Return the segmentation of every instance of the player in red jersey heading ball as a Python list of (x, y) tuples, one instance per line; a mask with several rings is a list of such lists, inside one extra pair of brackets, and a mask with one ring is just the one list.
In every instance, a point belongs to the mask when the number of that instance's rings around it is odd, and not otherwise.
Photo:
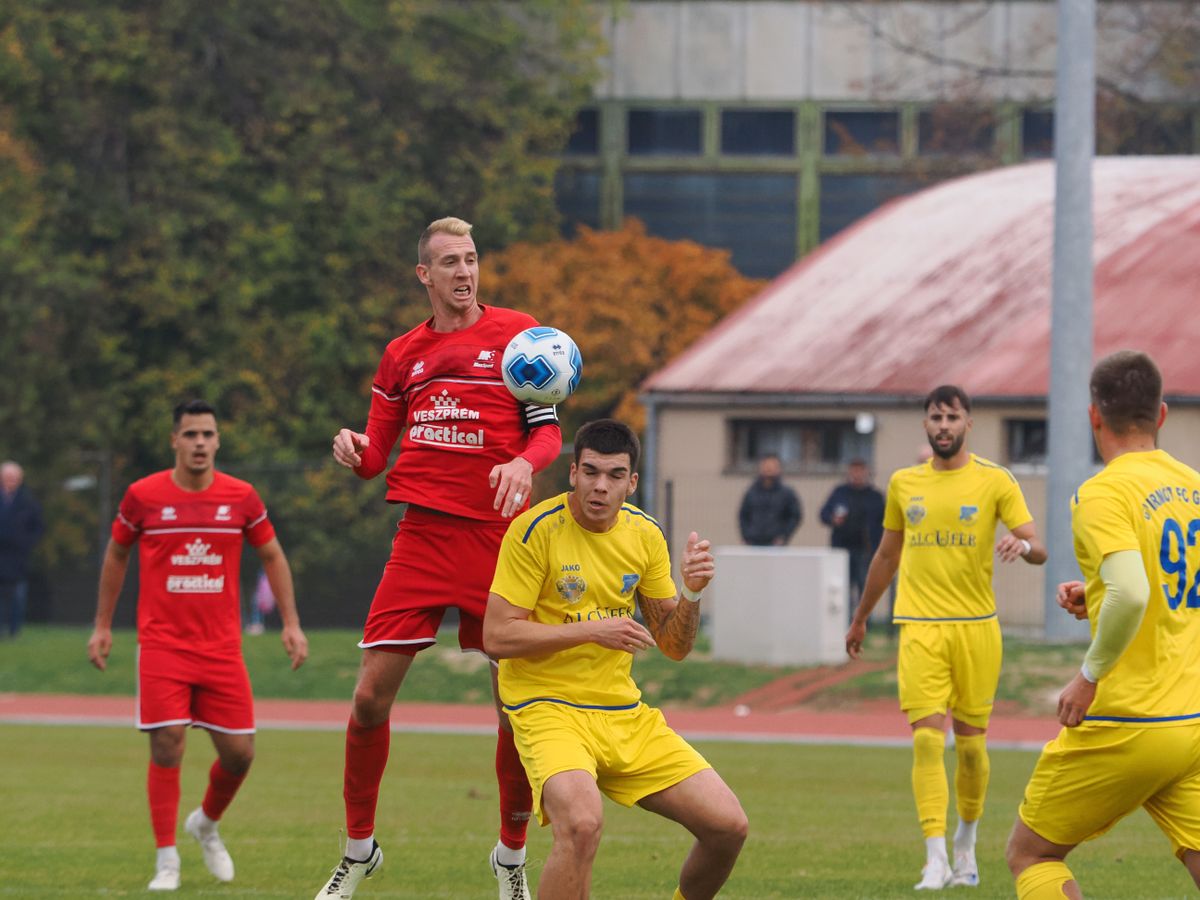
[(281, 638), (294, 670), (307, 657), (307, 641), (299, 625), (290, 569), (262, 502), (252, 485), (213, 469), (219, 438), (213, 407), (198, 399), (176, 406), (171, 440), (176, 465), (131, 484), (121, 502), (101, 570), (95, 626), (88, 643), (89, 659), (103, 671), (112, 646), (112, 621), (133, 545), (139, 541), (138, 654), (137, 727), (150, 733), (150, 760), (147, 785), (152, 825), (158, 849), (155, 875), (149, 890), (176, 890), (180, 882), (180, 862), (175, 839), (180, 793), (180, 772), (188, 724), (207, 729), (219, 756), (212, 766), (203, 804), (188, 816), (184, 828), (200, 843), (206, 866), (219, 881), (232, 881), (235, 869), (216, 827), (246, 775), (254, 756), (254, 719), (250, 683), (241, 654), (240, 565), (243, 537), (255, 548), (275, 596), (283, 625)]
[[(387, 478), (387, 500), (408, 505), (370, 609), (360, 647), (364, 650), (347, 731), (344, 788), (348, 840), (345, 855), (317, 897), (349, 898), (383, 859), (373, 831), (379, 788), (388, 757), (390, 708), (416, 653), (433, 645), (446, 609), (459, 608), (459, 646), (483, 653), (482, 622), (499, 548), (509, 520), (528, 506), (533, 474), (555, 460), (563, 443), (554, 408), (521, 404), (505, 388), (499, 370), (506, 344), (517, 333), (539, 323), (524, 313), (478, 303), (478, 256), (468, 223), (452, 217), (434, 221), (419, 238), (417, 276), (427, 289), (433, 317), (388, 344), (375, 377), (370, 412), (364, 434), (343, 428), (333, 440), (333, 458), (365, 479), (382, 473), (398, 438), (402, 449)], [(507, 719), (496, 700), (500, 720), (496, 757), (501, 813), (500, 839), (490, 857), (501, 899), (529, 898), (524, 871), (525, 834), (532, 807), (531, 791)], [(497, 697), (495, 664), (491, 668), (493, 698)]]

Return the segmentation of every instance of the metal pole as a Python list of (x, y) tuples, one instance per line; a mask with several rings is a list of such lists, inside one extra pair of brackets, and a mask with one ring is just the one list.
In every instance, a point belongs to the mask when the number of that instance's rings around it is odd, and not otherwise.
[(1086, 415), (1089, 376), (1093, 353), (1092, 299), (1093, 295), (1093, 239), (1092, 174), (1095, 126), (1095, 0), (1057, 0), (1057, 57), (1054, 141), (1056, 173), (1052, 294), (1050, 387), (1048, 401), (1048, 458), (1046, 531), (1049, 556), (1045, 569), (1045, 638), (1050, 641), (1086, 640), (1089, 633), (1087, 623), (1077, 621), (1056, 606), (1055, 590), (1058, 583), (1080, 578), (1074, 554), (1070, 520), (1070, 499), (1078, 485), (1093, 473), (1091, 434)]

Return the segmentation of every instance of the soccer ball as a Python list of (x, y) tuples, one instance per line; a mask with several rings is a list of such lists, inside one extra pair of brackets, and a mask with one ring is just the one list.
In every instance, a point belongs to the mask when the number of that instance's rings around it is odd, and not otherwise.
[(503, 381), (515, 398), (523, 402), (546, 406), (555, 405), (570, 396), (578, 386), (582, 372), (582, 359), (575, 342), (564, 332), (551, 327), (538, 326), (524, 330), (513, 337), (508, 344), (503, 355), (501, 370)]

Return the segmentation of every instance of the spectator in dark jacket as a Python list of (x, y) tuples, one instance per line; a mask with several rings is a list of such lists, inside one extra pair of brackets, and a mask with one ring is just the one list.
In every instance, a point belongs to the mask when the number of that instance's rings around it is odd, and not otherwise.
[(23, 483), (24, 475), (22, 467), (14, 461), (8, 460), (0, 464), (0, 612), (3, 616), (0, 626), (6, 628), (11, 637), (18, 634), (24, 622), (28, 585), (28, 561), (32, 550), (44, 531), (44, 525), (40, 506)]
[(864, 459), (854, 459), (848, 465), (846, 482), (835, 487), (820, 510), (820, 520), (831, 528), (831, 547), (847, 549), (849, 556), (850, 613), (852, 614), (861, 594), (870, 562), (882, 537), (884, 508), (884, 495), (871, 484), (870, 470)]
[(787, 543), (802, 521), (802, 508), (796, 493), (781, 482), (782, 465), (778, 456), (770, 455), (760, 459), (758, 477), (745, 493), (739, 511), (739, 526), (743, 540), (746, 544), (756, 546), (781, 546)]

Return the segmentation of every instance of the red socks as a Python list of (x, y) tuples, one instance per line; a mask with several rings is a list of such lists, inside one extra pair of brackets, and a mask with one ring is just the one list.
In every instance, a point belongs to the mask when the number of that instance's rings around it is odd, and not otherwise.
[(513, 734), (501, 727), (498, 731), (497, 747), (495, 762), (499, 789), (501, 822), (500, 839), (506, 847), (516, 850), (525, 846), (527, 830), (532, 808), (532, 790), (514, 742)]
[(180, 793), (180, 767), (161, 767), (150, 761), (147, 779), (147, 790), (152, 828), (155, 836), (156, 848), (171, 847), (176, 846), (176, 831)]
[(218, 759), (213, 762), (209, 772), (209, 783), (202, 804), (202, 810), (207, 817), (214, 821), (218, 821), (231, 802), (246, 776), (246, 772), (241, 775), (233, 775), (223, 768)]
[(371, 837), (374, 832), (374, 823), (380, 785), (388, 759), (390, 742), (390, 722), (372, 727), (362, 727), (351, 715), (347, 728), (344, 779), (344, 795), (348, 838), (363, 839)]

